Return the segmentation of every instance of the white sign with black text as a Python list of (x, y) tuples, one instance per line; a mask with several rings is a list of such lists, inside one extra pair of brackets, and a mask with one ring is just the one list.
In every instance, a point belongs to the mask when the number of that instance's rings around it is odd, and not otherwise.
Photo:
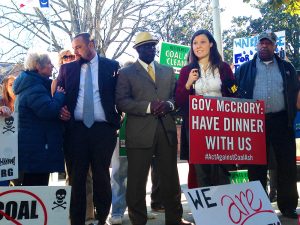
[(234, 184), (206, 187), (202, 188), (188, 189), (183, 190), (188, 202), (194, 218), (195, 222), (199, 225), (203, 224), (208, 225), (218, 225), (222, 224), (231, 225), (281, 225), (279, 220), (271, 205), (271, 204), (262, 186), (258, 180), (253, 182), (238, 184)]
[(0, 172), (0, 181), (10, 180), (18, 178), (18, 118), (17, 113), (13, 113), (11, 117), (5, 118), (0, 116)]

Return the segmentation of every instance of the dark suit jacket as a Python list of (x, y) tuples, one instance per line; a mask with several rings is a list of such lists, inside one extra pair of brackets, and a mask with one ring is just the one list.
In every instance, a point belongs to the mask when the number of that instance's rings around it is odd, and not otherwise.
[[(98, 76), (98, 80), (99, 90), (101, 98), (101, 102), (104, 110), (107, 122), (117, 129), (120, 127), (120, 115), (117, 113), (115, 105), (115, 90), (118, 68), (119, 70), (119, 65), (117, 61), (112, 60), (102, 57), (98, 56), (99, 67)], [(58, 79), (58, 86), (64, 87), (66, 94), (66, 104), (71, 114), (71, 118), (70, 122), (74, 121), (74, 110), (76, 106), (79, 89), (80, 79), (80, 74), (81, 66), (84, 62), (82, 60), (78, 60), (70, 63), (63, 64), (60, 68)]]
[(154, 100), (161, 100), (174, 102), (174, 94), (176, 81), (174, 73), (172, 68), (159, 64), (155, 62), (155, 70), (156, 80), (155, 84), (146, 71), (138, 61), (131, 65), (120, 70), (119, 76), (116, 89), (116, 102), (118, 109), (126, 113), (127, 113), (126, 132), (126, 147), (131, 148), (150, 148), (153, 144), (154, 139), (157, 126), (157, 123), (161, 120), (165, 130), (170, 145), (177, 145), (177, 138), (176, 127), (173, 116), (170, 113), (160, 119), (159, 119), (151, 114), (146, 114), (149, 103)]

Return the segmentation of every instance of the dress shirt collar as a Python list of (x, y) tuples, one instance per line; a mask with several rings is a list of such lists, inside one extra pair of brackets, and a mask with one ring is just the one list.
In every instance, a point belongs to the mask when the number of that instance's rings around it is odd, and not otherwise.
[[(148, 64), (144, 62), (138, 58), (138, 61), (145, 70), (148, 71)], [(154, 62), (153, 60), (150, 64), (152, 67), (155, 72), (155, 70)]]
[(267, 65), (274, 62), (275, 58), (274, 56), (272, 59), (273, 60), (266, 61), (262, 61), (258, 55), (259, 62), (263, 63)]
[(98, 62), (98, 57), (97, 53), (94, 57), (94, 58), (91, 59), (90, 62), (91, 65)]

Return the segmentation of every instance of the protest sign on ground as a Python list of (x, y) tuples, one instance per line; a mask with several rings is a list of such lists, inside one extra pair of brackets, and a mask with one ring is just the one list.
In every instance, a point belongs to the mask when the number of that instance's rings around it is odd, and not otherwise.
[(215, 225), (279, 225), (281, 224), (277, 216), (272, 207), (267, 195), (259, 181), (239, 184), (233, 184), (190, 189), (185, 189), (183, 190), (194, 218), (196, 224)]
[(69, 224), (69, 211), (71, 190), (70, 186), (33, 186), (22, 186), (18, 187), (0, 187), (0, 225), (9, 225), (13, 224), (20, 225), (40, 225)]

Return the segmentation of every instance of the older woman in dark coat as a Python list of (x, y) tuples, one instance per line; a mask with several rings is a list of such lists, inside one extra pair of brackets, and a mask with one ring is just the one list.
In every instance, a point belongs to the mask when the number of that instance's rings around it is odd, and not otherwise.
[(49, 78), (52, 73), (53, 66), (47, 53), (41, 53), (33, 52), (28, 54), (24, 65), (26, 70), (21, 73), (15, 81), (13, 87), (14, 92), (17, 96), (17, 102), (16, 109), (19, 113), (19, 134), (18, 138), (19, 160), (19, 171), (24, 174), (22, 185), (27, 186), (39, 186), (48, 185), (49, 175), (52, 172), (60, 172), (64, 171), (64, 163), (62, 147), (62, 126), (59, 118), (59, 112), (64, 102), (64, 91), (60, 86), (52, 98), (51, 93), (51, 81)]

